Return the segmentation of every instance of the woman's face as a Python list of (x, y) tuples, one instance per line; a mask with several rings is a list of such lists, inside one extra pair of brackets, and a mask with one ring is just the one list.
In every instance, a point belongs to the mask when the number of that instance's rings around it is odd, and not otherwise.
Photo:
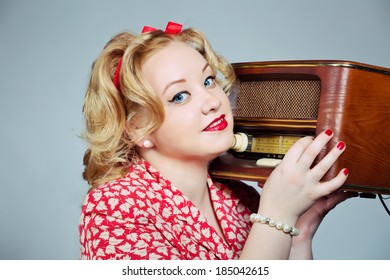
[(233, 118), (228, 98), (225, 92), (215, 83), (215, 75), (205, 59), (193, 48), (183, 42), (173, 42), (146, 60), (142, 68), (146, 78), (150, 83), (153, 89), (160, 97), (165, 110), (165, 118), (161, 127), (148, 138), (153, 142), (153, 152), (158, 154), (163, 159), (164, 157), (187, 161), (193, 160), (208, 161), (230, 148), (233, 141)]

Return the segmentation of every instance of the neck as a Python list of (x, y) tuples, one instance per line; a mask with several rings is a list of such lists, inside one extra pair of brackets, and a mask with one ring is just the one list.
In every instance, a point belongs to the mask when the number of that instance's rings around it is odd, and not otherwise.
[(208, 197), (209, 194), (207, 185), (208, 167), (208, 162), (203, 162), (195, 160), (185, 160), (173, 158), (160, 158), (156, 159), (152, 156), (144, 154), (143, 157), (147, 161), (166, 178), (171, 181), (174, 186), (178, 189), (196, 206), (202, 205)]

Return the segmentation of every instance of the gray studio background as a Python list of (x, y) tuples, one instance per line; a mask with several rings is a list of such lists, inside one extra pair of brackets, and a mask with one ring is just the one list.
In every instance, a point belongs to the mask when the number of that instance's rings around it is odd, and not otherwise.
[[(85, 148), (79, 136), (83, 131), (82, 106), (91, 63), (111, 36), (126, 29), (139, 33), (145, 24), (163, 29), (169, 20), (183, 23), (186, 28), (192, 26), (204, 31), (216, 50), (232, 62), (304, 59), (336, 59), (356, 61), (390, 68), (390, 0), (334, 0), (320, 1), (260, 0), (218, 1), (202, 0), (192, 1), (70, 0), (66, 1), (42, 0), (0, 0), (0, 142), (0, 259), (79, 259), (78, 222), (81, 204), (88, 185), (81, 179), (82, 159)], [(314, 240), (314, 255), (316, 259), (390, 259), (390, 219), (378, 199), (357, 199), (349, 200), (335, 209), (325, 218)]]

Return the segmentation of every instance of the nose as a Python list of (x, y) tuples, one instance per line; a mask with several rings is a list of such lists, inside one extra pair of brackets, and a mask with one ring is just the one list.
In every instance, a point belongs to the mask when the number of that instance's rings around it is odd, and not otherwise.
[(204, 90), (201, 97), (202, 97), (201, 102), (202, 113), (206, 115), (207, 114), (211, 111), (215, 111), (219, 109), (221, 106), (221, 101), (217, 94), (212, 93), (214, 92), (209, 92), (206, 90)]

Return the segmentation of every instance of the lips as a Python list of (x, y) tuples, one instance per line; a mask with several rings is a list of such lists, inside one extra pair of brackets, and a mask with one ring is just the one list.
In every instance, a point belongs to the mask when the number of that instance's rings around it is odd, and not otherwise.
[(203, 131), (221, 131), (225, 129), (228, 125), (227, 120), (226, 122), (225, 116), (223, 113), (221, 116), (213, 120)]

